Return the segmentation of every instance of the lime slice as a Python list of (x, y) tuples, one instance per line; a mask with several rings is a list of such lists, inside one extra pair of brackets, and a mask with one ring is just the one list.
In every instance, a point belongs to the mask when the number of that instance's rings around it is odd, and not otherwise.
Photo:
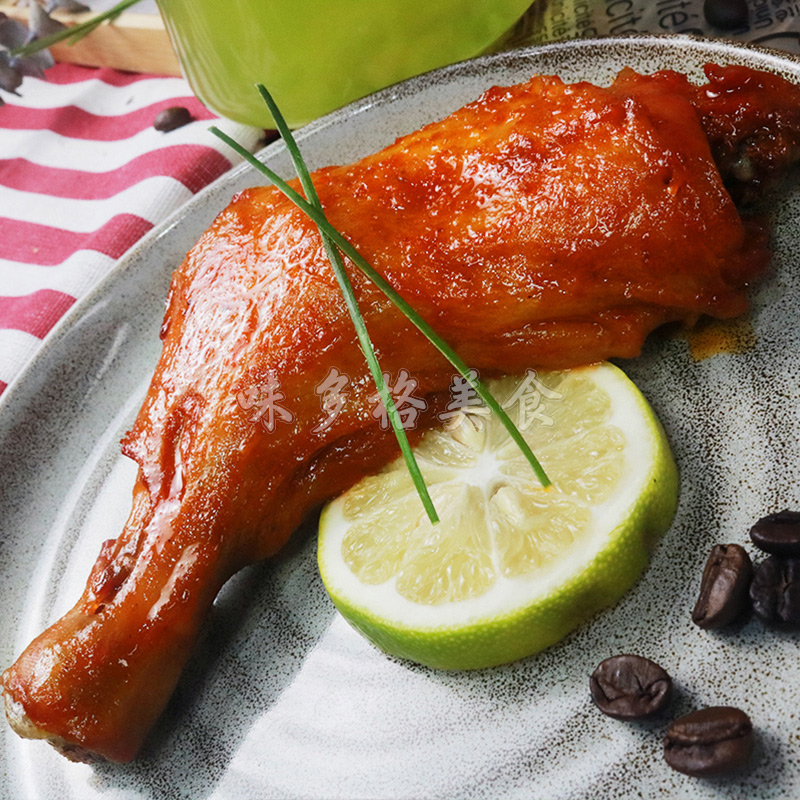
[(639, 576), (659, 535), (669, 527), (677, 502), (677, 471), (662, 427), (644, 397), (622, 371), (608, 363), (572, 370), (503, 378), (489, 383), (490, 392), (507, 408), (554, 484), (543, 490), (518, 449), (496, 418), (469, 404), (441, 428), (428, 432), (414, 450), (441, 520), (433, 526), (425, 515), (402, 458), (355, 486), (325, 507), (320, 522), (318, 558), (322, 579), (336, 607), (355, 628), (388, 653), (434, 667), (454, 670), (487, 667), (523, 658), (552, 645), (599, 610), (617, 601)]

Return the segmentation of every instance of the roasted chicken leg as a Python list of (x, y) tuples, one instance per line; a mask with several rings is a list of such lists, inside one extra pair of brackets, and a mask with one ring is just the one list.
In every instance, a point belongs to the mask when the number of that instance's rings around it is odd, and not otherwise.
[[(492, 89), (464, 108), (352, 166), (321, 168), (313, 177), (328, 217), (470, 365), (485, 374), (572, 366), (612, 357), (633, 357), (652, 328), (673, 320), (690, 325), (700, 316), (732, 317), (747, 310), (746, 288), (768, 264), (765, 227), (757, 218), (741, 219), (731, 194), (748, 203), (793, 161), (800, 141), (800, 91), (779, 78), (742, 68), (709, 66), (707, 86), (696, 87), (672, 71), (645, 77), (624, 70), (609, 89), (540, 76), (521, 86)], [(314, 226), (273, 188), (245, 190), (221, 213), (174, 274), (162, 331), (163, 351), (144, 405), (121, 447), (139, 466), (130, 516), (120, 536), (105, 542), (76, 607), (34, 640), (2, 677), (8, 719), (20, 735), (47, 738), (71, 758), (133, 759), (173, 690), (210, 606), (221, 585), (242, 566), (275, 553), (312, 509), (395, 455), (393, 440), (378, 424), (372, 386), (352, 326)], [(453, 370), (379, 293), (352, 269), (354, 286), (385, 373), (414, 376), (418, 397), (448, 390)], [(340, 412), (332, 416), (322, 389), (333, 377), (346, 379)]]

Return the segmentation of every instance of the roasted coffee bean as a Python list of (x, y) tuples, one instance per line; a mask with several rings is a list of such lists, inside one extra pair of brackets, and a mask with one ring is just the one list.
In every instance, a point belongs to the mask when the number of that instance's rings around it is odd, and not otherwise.
[(800, 628), (800, 558), (784, 558), (772, 555), (757, 566), (750, 588), (750, 597), (755, 613), (764, 623), (781, 627)]
[(161, 110), (154, 119), (153, 128), (162, 132), (168, 132), (181, 127), (192, 121), (192, 117), (190, 112), (187, 108), (179, 106), (174, 106)]
[(611, 657), (600, 663), (590, 677), (590, 692), (595, 703), (602, 712), (616, 719), (629, 720), (649, 716), (656, 713), (665, 707), (670, 698), (672, 683), (668, 674), (656, 663), (648, 659), (637, 655), (624, 654)]
[(800, 512), (788, 510), (783, 511), (763, 517), (750, 529), (750, 538), (759, 549), (771, 554), (790, 557), (800, 557)]
[(730, 544), (713, 546), (704, 568), (699, 595), (692, 614), (692, 621), (703, 629), (714, 629), (722, 627), (734, 621), (748, 605), (749, 599), (748, 591), (753, 575), (752, 563), (746, 551), (740, 545)]
[(721, 706), (703, 709), (688, 714), (672, 722), (667, 730), (664, 742), (664, 757), (669, 766), (678, 771), (691, 776), (703, 777), (732, 771), (746, 764), (751, 755), (753, 747), (753, 727), (748, 715), (738, 708)]
[(703, 10), (706, 21), (715, 27), (724, 30), (731, 30), (746, 26), (748, 22), (748, 8), (746, 0), (705, 0)]

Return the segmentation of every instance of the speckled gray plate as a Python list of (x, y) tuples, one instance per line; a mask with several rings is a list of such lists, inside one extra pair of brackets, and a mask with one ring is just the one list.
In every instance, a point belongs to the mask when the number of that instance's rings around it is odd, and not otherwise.
[[(752, 621), (724, 634), (701, 632), (689, 618), (706, 550), (717, 541), (745, 542), (750, 522), (765, 513), (800, 504), (798, 410), (800, 271), (800, 192), (777, 205), (774, 272), (753, 294), (755, 345), (749, 352), (693, 362), (683, 339), (654, 340), (628, 370), (651, 400), (666, 426), (683, 476), (679, 512), (644, 578), (621, 602), (548, 652), (512, 666), (467, 674), (444, 674), (387, 658), (364, 641), (336, 615), (316, 575), (313, 534), (299, 535), (289, 553), (241, 574), (223, 591), (195, 658), (139, 761), (129, 766), (69, 764), (43, 743), (19, 740), (3, 725), (0, 796), (17, 800), (313, 798), (412, 798), (799, 797), (800, 650), (798, 636), (769, 633)], [(135, 415), (159, 352), (158, 333), (170, 272), (233, 193), (257, 180), (250, 170), (237, 169), (202, 193), (125, 257), (113, 273), (56, 328), (35, 360), (0, 401), (0, 571), (3, 665), (76, 598), (103, 539), (116, 536), (127, 513), (134, 470), (118, 453), (118, 440)], [(518, 82), (539, 71), (604, 83), (626, 64), (643, 71), (674, 67), (700, 77), (699, 66), (707, 60), (742, 63), (800, 80), (799, 63), (774, 54), (688, 39), (637, 38), (557, 45), (469, 62), (394, 87), (305, 128), (299, 138), (312, 166), (353, 160), (472, 99), (490, 84)], [(698, 782), (668, 770), (660, 756), (665, 721), (628, 725), (604, 717), (590, 704), (586, 678), (600, 659), (624, 650), (651, 656), (671, 672), (679, 687), (669, 717), (708, 704), (732, 704), (748, 710), (759, 732), (752, 766), (736, 778)], [(282, 146), (272, 145), (263, 155), (278, 172), (290, 173)]]

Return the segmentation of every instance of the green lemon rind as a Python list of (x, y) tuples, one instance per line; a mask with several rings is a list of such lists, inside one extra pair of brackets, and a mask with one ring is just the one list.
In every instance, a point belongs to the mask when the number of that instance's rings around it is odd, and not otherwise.
[(335, 559), (326, 556), (326, 538), (331, 527), (335, 500), (325, 508), (320, 519), (320, 540), (318, 562), (323, 582), (335, 606), (350, 625), (387, 653), (431, 667), (448, 670), (460, 670), (486, 668), (525, 658), (553, 645), (602, 610), (614, 604), (633, 586), (647, 566), (653, 547), (670, 526), (676, 509), (678, 494), (678, 473), (663, 427), (641, 393), (620, 370), (610, 365), (602, 366), (614, 370), (627, 382), (651, 437), (652, 458), (648, 474), (634, 503), (619, 516), (624, 520), (607, 533), (604, 542), (586, 565), (543, 597), (535, 597), (529, 604), (514, 608), (507, 613), (475, 618), (467, 624), (436, 626), (411, 626), (377, 615), (367, 607), (348, 597), (336, 577)]

